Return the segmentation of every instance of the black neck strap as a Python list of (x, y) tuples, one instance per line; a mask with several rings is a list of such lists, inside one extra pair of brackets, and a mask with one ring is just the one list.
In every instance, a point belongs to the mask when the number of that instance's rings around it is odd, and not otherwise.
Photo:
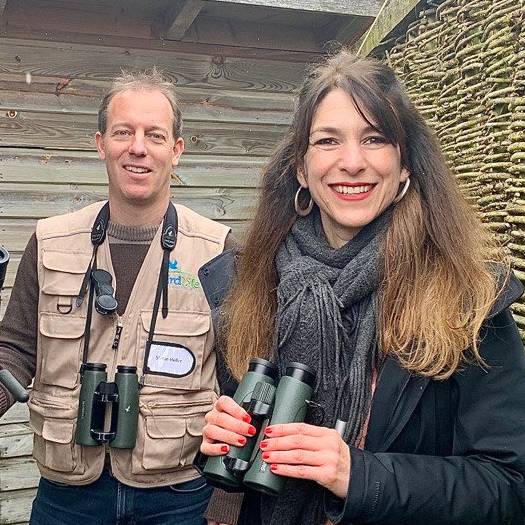
[(170, 202), (163, 221), (161, 237), (161, 245), (163, 249), (163, 259), (161, 265), (151, 320), (148, 336), (147, 344), (148, 348), (153, 338), (161, 297), (162, 299), (162, 315), (165, 319), (168, 314), (168, 280), (170, 253), (175, 247), (177, 241), (178, 225), (178, 218), (174, 205)]
[[(162, 314), (165, 319), (168, 314), (168, 278), (170, 253), (175, 247), (177, 241), (178, 221), (176, 210), (171, 200), (163, 220), (161, 236), (161, 246), (163, 250), (163, 255), (156, 292), (152, 317), (148, 338), (148, 345), (153, 338), (154, 331), (161, 298), (162, 298)], [(105, 240), (110, 217), (109, 201), (101, 209), (94, 222), (91, 232), (91, 240), (93, 247), (93, 254), (85, 274), (76, 302), (77, 307), (80, 307), (89, 288), (88, 308), (84, 333), (84, 343), (82, 364), (86, 363), (88, 355), (93, 304), (93, 285), (91, 277), (92, 270), (96, 268), (96, 259), (98, 248)]]

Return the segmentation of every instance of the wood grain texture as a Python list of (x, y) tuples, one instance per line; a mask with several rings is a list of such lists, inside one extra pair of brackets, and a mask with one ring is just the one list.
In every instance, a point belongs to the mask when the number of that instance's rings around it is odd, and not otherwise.
[(390, 32), (396, 28), (401, 22), (418, 4), (422, 3), (422, 0), (390, 0), (384, 2), (383, 6), (373, 23), (361, 42), (357, 53), (362, 56), (366, 56), (370, 54)]
[[(95, 151), (94, 136), (97, 128), (96, 117), (92, 115), (20, 111), (12, 117), (0, 113), (0, 146), (17, 147), (31, 147)], [(269, 156), (283, 136), (286, 128), (281, 126), (220, 122), (187, 122), (183, 134), (186, 152), (198, 154)]]
[(40, 477), (36, 463), (32, 458), (26, 457), (20, 458), (7, 458), (0, 460), (0, 492), (31, 488), (36, 486)]
[(166, 21), (166, 29), (164, 35), (170, 39), (179, 40), (183, 38), (185, 34), (192, 24), (205, 4), (204, 0), (183, 0), (182, 2), (175, 12), (172, 11)]
[(33, 441), (32, 437), (33, 433), (28, 424), (12, 424), (8, 425), (0, 425), (0, 461), (5, 458), (16, 457), (31, 455), (32, 451)]
[(36, 488), (31, 488), (29, 489), (25, 489), (3, 493), (0, 493), (0, 525), (21, 525), (27, 523), (29, 519), (33, 500), (36, 494)]
[[(9, 425), (15, 423), (26, 423), (29, 419), (29, 412), (26, 404), (15, 403), (0, 419), (0, 429), (2, 425)], [(1, 297), (7, 299), (9, 294), (4, 292)]]
[[(87, 152), (14, 148), (0, 148), (0, 184), (6, 182), (25, 184), (35, 182), (46, 184), (79, 184), (100, 186), (107, 184), (106, 167), (95, 152)], [(226, 156), (205, 156), (186, 153), (182, 157), (179, 166), (174, 170), (172, 184), (176, 186), (256, 188), (260, 185), (260, 175), (266, 159), (260, 157)]]
[(159, 68), (179, 86), (200, 88), (227, 89), (250, 91), (291, 92), (299, 85), (304, 72), (304, 63), (237, 57), (230, 57), (218, 54), (206, 55), (131, 48), (118, 48), (72, 44), (28, 41), (9, 39), (0, 39), (0, 73), (41, 75), (72, 79), (110, 80), (119, 74), (122, 68), (139, 69), (150, 68), (154, 65)]
[(326, 13), (332, 13), (363, 16), (376, 16), (380, 9), (383, 0), (355, 0), (351, 1), (345, 0), (211, 0), (217, 2), (229, 3), (260, 6), (285, 9), (291, 9), (301, 11), (316, 11)]
[[(25, 185), (6, 183), (0, 185), (0, 218), (37, 218), (66, 213), (100, 200), (105, 200), (106, 194), (103, 188), (80, 185), (63, 185), (29, 184)], [(238, 220), (246, 220), (251, 218), (253, 207), (255, 203), (255, 196), (253, 190), (241, 188), (191, 188), (178, 186), (172, 189), (172, 196), (175, 201), (187, 206), (199, 213), (213, 219)]]

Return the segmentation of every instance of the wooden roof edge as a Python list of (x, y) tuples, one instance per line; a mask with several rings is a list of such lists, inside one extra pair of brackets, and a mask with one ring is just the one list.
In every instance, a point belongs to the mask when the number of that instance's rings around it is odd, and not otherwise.
[(357, 54), (361, 56), (369, 56), (380, 46), (382, 42), (404, 22), (415, 19), (422, 7), (426, 4), (426, 0), (385, 0), (378, 14), (370, 28), (365, 34), (358, 45), (358, 49)]
[(208, 2), (239, 4), (263, 7), (286, 9), (297, 11), (310, 11), (344, 15), (374, 17), (379, 13), (382, 4), (382, 0), (355, 0), (351, 2), (347, 0), (204, 0)]

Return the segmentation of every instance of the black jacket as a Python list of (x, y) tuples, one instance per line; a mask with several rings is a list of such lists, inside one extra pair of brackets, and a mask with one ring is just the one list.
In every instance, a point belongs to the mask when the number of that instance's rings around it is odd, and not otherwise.
[[(506, 286), (485, 325), (481, 335), (480, 352), (487, 365), (483, 368), (476, 364), (467, 365), (446, 381), (436, 381), (411, 374), (399, 366), (395, 358), (388, 358), (381, 369), (373, 399), (365, 449), (351, 448), (351, 479), (347, 498), (344, 502), (327, 492), (325, 502), (327, 516), (335, 523), (349, 524), (442, 525), (523, 525), (525, 520), (525, 356), (522, 343), (514, 321), (507, 307), (523, 293), (523, 287), (514, 277)], [(240, 522), (246, 515), (246, 523), (256, 524), (261, 511), (256, 494), (247, 492)], [(213, 289), (229, 272), (223, 272), (221, 277), (203, 283), (204, 288)]]

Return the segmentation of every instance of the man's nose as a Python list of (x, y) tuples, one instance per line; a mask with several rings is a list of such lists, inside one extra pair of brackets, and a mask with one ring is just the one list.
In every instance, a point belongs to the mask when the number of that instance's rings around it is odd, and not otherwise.
[(131, 142), (129, 146), (129, 153), (135, 156), (145, 156), (147, 153), (145, 138), (144, 133), (136, 132), (132, 137)]

